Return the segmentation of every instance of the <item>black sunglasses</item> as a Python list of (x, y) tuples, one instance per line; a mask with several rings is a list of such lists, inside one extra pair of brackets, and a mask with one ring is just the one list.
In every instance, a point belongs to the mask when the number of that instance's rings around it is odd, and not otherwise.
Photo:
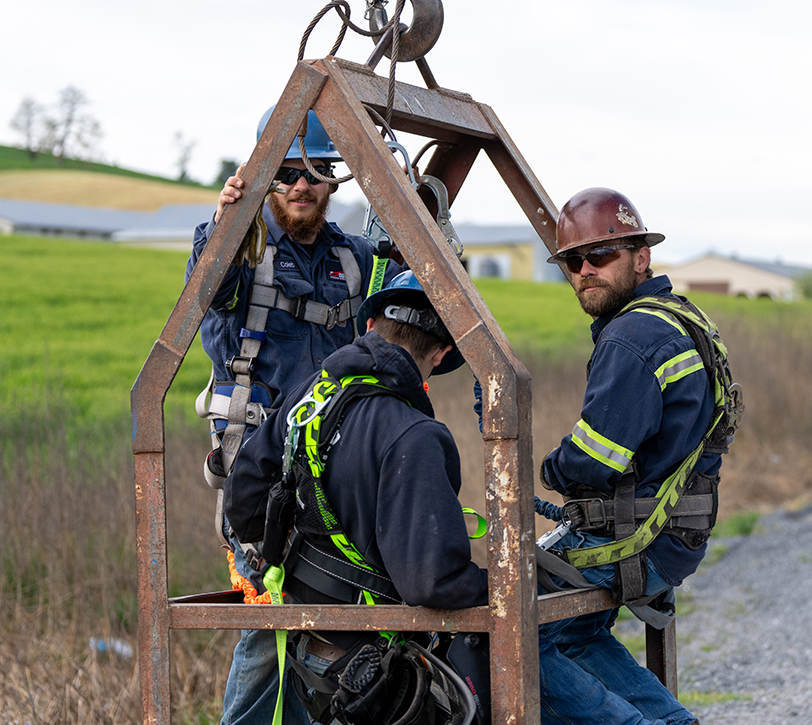
[[(314, 186), (323, 182), (314, 176), (306, 169), (302, 170), (290, 167), (281, 166), (276, 176), (276, 180), (281, 183), (287, 185), (293, 185), (297, 182), (299, 178), (304, 177), (307, 183)], [(330, 175), (330, 168), (326, 166), (322, 165), (320, 166), (314, 166), (315, 171), (324, 177)]]
[(568, 269), (571, 273), (580, 273), (585, 259), (592, 267), (600, 268), (621, 257), (620, 250), (625, 249), (633, 249), (635, 245), (627, 244), (617, 244), (594, 248), (583, 254), (577, 253), (571, 253), (566, 255), (562, 260), (566, 265)]

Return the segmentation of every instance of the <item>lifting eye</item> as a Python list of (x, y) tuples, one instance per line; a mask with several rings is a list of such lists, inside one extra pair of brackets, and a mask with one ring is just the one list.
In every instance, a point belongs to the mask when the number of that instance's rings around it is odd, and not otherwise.
[[(410, 0), (413, 10), (412, 23), (408, 26), (401, 24), (401, 32), (399, 37), (398, 62), (408, 62), (417, 60), (425, 56), (434, 45), (439, 37), (443, 25), (444, 13), (441, 0)], [(388, 21), (387, 13), (381, 4), (376, 3), (368, 10), (370, 30), (374, 33), (384, 27)], [(386, 58), (391, 58), (391, 46), (386, 52)], [(380, 40), (380, 36), (374, 36), (372, 40), (376, 43)]]

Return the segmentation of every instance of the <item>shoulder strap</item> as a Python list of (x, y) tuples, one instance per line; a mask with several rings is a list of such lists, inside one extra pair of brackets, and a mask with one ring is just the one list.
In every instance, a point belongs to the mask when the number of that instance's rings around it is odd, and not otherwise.
[[(322, 370), (322, 376), (314, 385), (309, 394), (294, 406), (288, 416), (289, 425), (283, 464), (283, 479), (296, 489), (297, 505), (293, 522), (304, 535), (312, 534), (327, 548), (347, 560), (355, 567), (378, 576), (383, 576), (369, 566), (360, 552), (348, 539), (329, 502), (321, 484), (321, 477), (327, 463), (329, 451), (338, 438), (338, 431), (348, 405), (355, 400), (376, 395), (390, 395), (409, 403), (393, 391), (385, 387), (372, 375), (352, 376), (337, 380)], [(347, 578), (346, 566), (321, 571), (329, 577), (339, 578), (360, 590), (368, 604), (374, 604), (377, 597), (382, 596), (379, 586), (370, 591), (367, 580), (359, 577)], [(306, 573), (311, 567), (302, 569), (293, 559), (301, 555), (293, 550), (290, 568)], [(312, 587), (314, 582), (302, 579)], [(324, 587), (313, 587), (323, 591)]]
[(222, 437), (223, 461), (225, 473), (229, 472), (235, 458), (241, 447), (246, 427), (246, 413), (251, 396), (253, 380), (253, 361), (259, 354), (260, 348), (265, 339), (265, 330), (270, 306), (265, 303), (268, 291), (273, 289), (273, 263), (277, 248), (272, 245), (268, 245), (261, 263), (257, 265), (245, 325), (239, 333), (242, 339), (240, 356), (231, 360), (231, 370), (236, 382), (230, 400), (227, 417), (228, 423)]

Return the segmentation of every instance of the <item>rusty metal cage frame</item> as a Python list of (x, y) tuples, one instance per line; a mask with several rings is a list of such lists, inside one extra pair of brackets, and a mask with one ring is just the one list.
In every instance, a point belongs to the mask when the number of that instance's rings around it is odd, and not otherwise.
[[(171, 629), (285, 629), (443, 631), (489, 632), (491, 647), (493, 722), (539, 723), (537, 624), (613, 607), (617, 604), (607, 590), (583, 590), (537, 597), (534, 548), (531, 383), (528, 373), (439, 230), (432, 214), (433, 197), (413, 190), (364, 107), (381, 112), (386, 108), (387, 82), (368, 67), (329, 57), (298, 63), (244, 171), (245, 189), (242, 203), (227, 206), (178, 301), (135, 382), (131, 394), (135, 472), (140, 672), (143, 722), (156, 725), (170, 722), (169, 634)], [(400, 606), (245, 605), (230, 592), (169, 599), (166, 530), (164, 399), (208, 308), (307, 113), (313, 108), (360, 186), (446, 324), (483, 388), (483, 429), (488, 529), (489, 606), (449, 611)], [(491, 109), (463, 94), (437, 87), (421, 88), (398, 82), (396, 86), (391, 128), (439, 140), (424, 172), (442, 179), (453, 202), (481, 149), (485, 151), (548, 249), (554, 250), (557, 210)], [(662, 632), (647, 628), (648, 665), (676, 693), (675, 631), (673, 625)]]

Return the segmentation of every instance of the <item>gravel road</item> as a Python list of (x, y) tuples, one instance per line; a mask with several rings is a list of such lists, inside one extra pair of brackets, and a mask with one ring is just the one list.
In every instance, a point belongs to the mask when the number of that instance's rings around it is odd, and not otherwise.
[(681, 692), (714, 693), (713, 702), (691, 708), (703, 725), (807, 725), (812, 722), (812, 525), (812, 507), (797, 511), (778, 510), (762, 517), (753, 533), (748, 536), (711, 539), (712, 550), (698, 572), (682, 587), (681, 602), (688, 605), (689, 611), (677, 619), (679, 687)]

